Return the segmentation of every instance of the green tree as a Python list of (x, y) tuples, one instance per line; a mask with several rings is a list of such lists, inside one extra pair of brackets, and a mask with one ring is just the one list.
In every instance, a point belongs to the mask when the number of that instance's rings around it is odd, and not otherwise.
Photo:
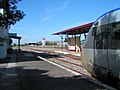
[(68, 40), (69, 39), (65, 38), (64, 42), (68, 42)]
[(18, 2), (23, 1), (21, 0), (0, 0), (0, 8), (1, 8), (6, 12), (2, 15), (0, 15), (0, 26), (5, 26), (8, 30), (12, 24), (13, 25), (18, 21), (22, 20), (23, 19), (25, 15), (23, 11), (17, 9), (17, 6)]

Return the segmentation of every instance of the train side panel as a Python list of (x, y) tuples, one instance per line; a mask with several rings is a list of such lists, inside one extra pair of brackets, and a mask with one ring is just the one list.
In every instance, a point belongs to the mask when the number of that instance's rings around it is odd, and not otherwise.
[[(92, 37), (92, 30), (90, 30), (85, 42), (84, 46), (83, 44), (82, 53), (81, 60), (83, 64), (83, 65), (87, 70), (89, 72), (94, 75), (95, 75), (94, 70), (94, 65), (93, 67), (94, 63), (94, 55), (93, 51), (94, 53), (93, 46), (93, 41), (94, 37)], [(89, 38), (88, 39), (88, 37), (89, 37)]]
[(112, 77), (120, 78), (120, 7), (119, 9), (113, 10), (109, 12), (106, 13), (97, 19), (91, 28), (89, 32), (86, 40), (83, 47), (82, 53), (82, 57), (81, 59), (84, 66), (91, 74), (98, 77), (102, 79), (106, 79), (106, 81), (109, 77), (110, 75), (110, 79)]

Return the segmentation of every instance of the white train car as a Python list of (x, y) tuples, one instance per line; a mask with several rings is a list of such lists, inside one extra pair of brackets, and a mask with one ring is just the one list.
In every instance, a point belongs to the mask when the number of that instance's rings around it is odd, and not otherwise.
[(82, 55), (81, 59), (84, 67), (94, 76), (98, 78), (110, 81), (111, 80), (115, 80), (116, 83), (119, 79), (120, 81), (120, 8), (116, 8), (118, 9), (112, 10), (104, 14), (97, 19), (94, 23), (89, 31), (89, 32), (85, 41), (82, 51)]

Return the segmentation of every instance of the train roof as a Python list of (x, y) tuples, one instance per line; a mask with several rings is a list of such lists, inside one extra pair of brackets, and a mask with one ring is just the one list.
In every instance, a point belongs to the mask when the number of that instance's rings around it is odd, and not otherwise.
[(97, 20), (111, 12), (113, 12), (119, 10), (120, 10), (120, 6), (119, 8), (114, 9), (107, 12), (103, 14), (98, 18), (97, 18), (95, 22), (97, 22)]
[(63, 31), (52, 34), (53, 35), (58, 35), (62, 34), (75, 35), (85, 33), (87, 33), (91, 27), (94, 22), (90, 22), (90, 23), (79, 26), (77, 26), (72, 28), (66, 29), (68, 30), (63, 30)]

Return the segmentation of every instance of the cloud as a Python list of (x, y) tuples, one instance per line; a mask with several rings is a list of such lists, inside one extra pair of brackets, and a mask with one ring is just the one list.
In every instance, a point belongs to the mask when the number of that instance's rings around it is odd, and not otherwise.
[(53, 17), (55, 15), (49, 14), (51, 15), (47, 15), (40, 21), (45, 21)]
[(43, 16), (43, 19), (40, 21), (44, 21), (48, 20), (54, 16), (55, 16), (56, 13), (61, 11), (65, 9), (70, 5), (68, 4), (72, 1), (70, 0), (65, 0), (62, 5), (62, 6), (51, 10), (47, 8), (46, 10), (46, 14), (44, 18)]
[(63, 6), (62, 6), (57, 9), (56, 10), (56, 11), (60, 11), (66, 9), (71, 1), (72, 0), (67, 0), (63, 2)]

